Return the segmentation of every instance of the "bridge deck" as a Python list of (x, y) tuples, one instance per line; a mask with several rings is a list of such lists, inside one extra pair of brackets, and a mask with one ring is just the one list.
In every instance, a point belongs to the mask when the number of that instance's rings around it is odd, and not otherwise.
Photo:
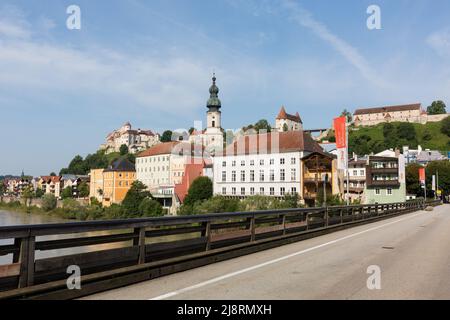
[[(87, 299), (276, 299), (450, 299), (450, 250), (450, 204), (434, 208), (433, 212), (421, 211), (341, 231), (281, 247), (186, 271), (134, 285), (86, 297)], [(368, 290), (366, 283), (369, 276), (367, 269), (371, 264), (381, 267), (381, 290)]]

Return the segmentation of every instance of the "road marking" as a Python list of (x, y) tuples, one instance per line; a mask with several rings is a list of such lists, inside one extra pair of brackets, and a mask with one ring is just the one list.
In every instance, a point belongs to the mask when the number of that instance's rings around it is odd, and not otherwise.
[(149, 299), (150, 300), (163, 300), (174, 296), (206, 286), (227, 279), (270, 265), (316, 250), (354, 237), (394, 224), (401, 222), (405, 220), (410, 219), (423, 214), (422, 212), (400, 219), (375, 227), (359, 232), (334, 240), (303, 250), (272, 260), (250, 267), (234, 272), (223, 275), (200, 283), (162, 295)]

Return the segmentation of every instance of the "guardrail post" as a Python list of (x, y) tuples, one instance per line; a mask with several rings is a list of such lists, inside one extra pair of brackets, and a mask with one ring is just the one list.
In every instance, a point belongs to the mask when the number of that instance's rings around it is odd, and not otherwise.
[(29, 236), (29, 237), (21, 239), (20, 252), (20, 273), (18, 287), (22, 288), (34, 285), (34, 278), (35, 256), (35, 236)]
[(283, 234), (284, 235), (286, 235), (286, 215), (285, 213), (282, 217)]
[(145, 253), (146, 241), (146, 232), (144, 227), (140, 228), (138, 228), (137, 231), (139, 235), (138, 242), (139, 249), (138, 264), (144, 264), (145, 262), (145, 257), (146, 251)]
[(255, 228), (256, 230), (255, 221), (255, 216), (253, 216), (252, 218), (251, 216), (250, 223), (251, 238), (251, 242), (254, 242), (256, 237), (255, 236)]
[(14, 252), (13, 257), (13, 263), (17, 263), (21, 260), (20, 259), (21, 240), (23, 240), (20, 238), (15, 238), (14, 241), (14, 247), (19, 250)]
[(343, 224), (343, 210), (341, 207), (340, 212), (340, 224)]
[(309, 213), (306, 213), (306, 230), (309, 230)]
[(327, 205), (325, 208), (325, 227), (328, 227), (329, 225), (329, 209)]
[(206, 224), (205, 236), (206, 238), (206, 251), (209, 251), (211, 246), (211, 223), (209, 220)]

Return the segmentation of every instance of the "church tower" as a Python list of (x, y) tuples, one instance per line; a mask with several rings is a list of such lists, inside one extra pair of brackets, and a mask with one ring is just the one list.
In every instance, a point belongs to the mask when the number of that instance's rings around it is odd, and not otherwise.
[(216, 84), (216, 77), (214, 73), (212, 80), (213, 82), (209, 89), (210, 97), (207, 102), (207, 109), (208, 107), (207, 116), (207, 126), (205, 134), (205, 145), (209, 147), (213, 150), (218, 150), (217, 147), (223, 147), (223, 136), (221, 124), (221, 102), (218, 97), (219, 89)]

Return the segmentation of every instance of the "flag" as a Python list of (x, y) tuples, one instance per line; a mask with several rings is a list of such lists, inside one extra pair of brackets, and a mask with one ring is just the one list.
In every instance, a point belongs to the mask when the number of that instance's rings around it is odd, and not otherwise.
[(334, 118), (334, 126), (336, 142), (337, 154), (338, 152), (337, 159), (337, 169), (342, 170), (346, 170), (348, 161), (348, 152), (346, 126), (347, 119), (344, 115), (344, 117)]
[(426, 176), (425, 173), (425, 168), (420, 168), (419, 171), (419, 180), (421, 184), (425, 185)]

